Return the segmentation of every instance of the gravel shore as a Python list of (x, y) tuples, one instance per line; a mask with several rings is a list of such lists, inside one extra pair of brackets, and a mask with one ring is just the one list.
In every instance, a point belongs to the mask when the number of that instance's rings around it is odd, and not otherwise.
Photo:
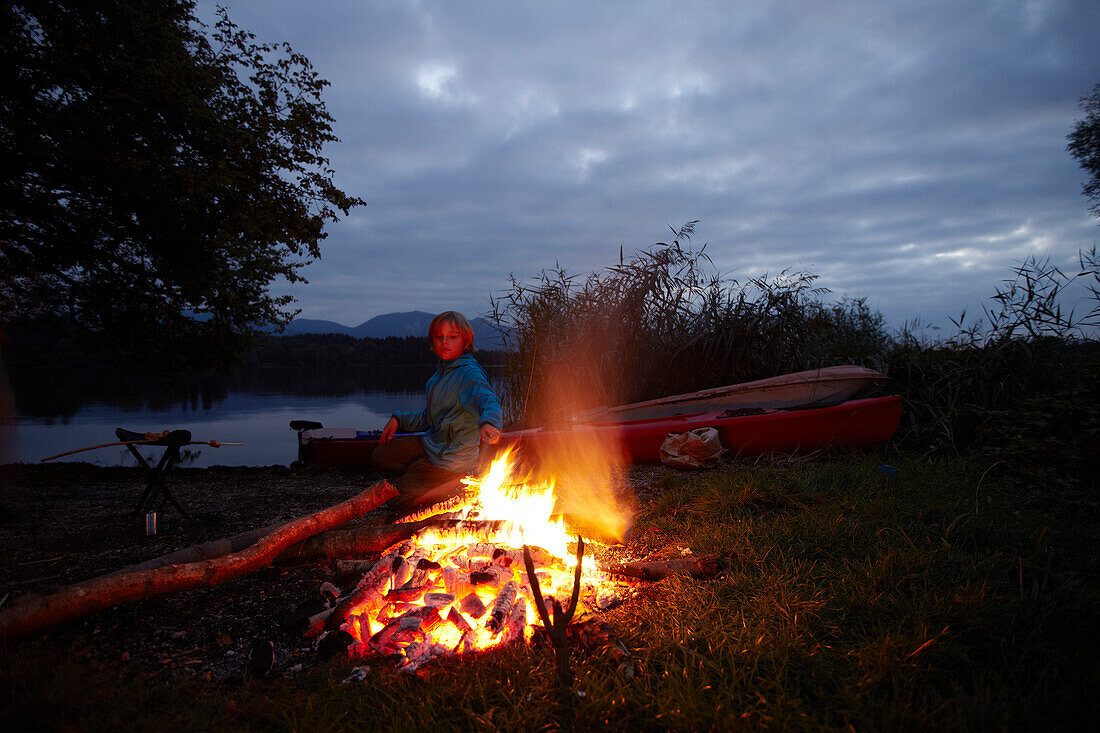
[[(185, 520), (170, 504), (159, 515), (159, 532), (154, 536), (145, 536), (145, 518), (131, 515), (145, 486), (145, 474), (139, 468), (94, 466), (83, 462), (40, 465), (14, 464), (0, 466), (0, 547), (7, 562), (0, 564), (0, 598), (7, 607), (28, 592), (40, 595), (192, 545), (291, 520), (338, 503), (361, 492), (383, 476), (369, 472), (269, 467), (177, 468), (168, 473), (167, 484), (191, 517)], [(276, 638), (282, 668), (293, 666), (296, 655), (307, 661), (313, 655), (306, 642), (296, 646), (278, 629), (282, 616), (297, 605), (318, 597), (321, 583), (332, 578), (329, 564), (314, 563), (270, 567), (218, 586), (130, 603), (61, 625), (36, 638), (19, 641), (19, 645), (49, 644), (70, 648), (72, 654), (100, 665), (152, 677), (188, 675), (233, 679), (241, 676), (256, 638)], [(383, 512), (371, 513), (357, 521), (375, 524)]]

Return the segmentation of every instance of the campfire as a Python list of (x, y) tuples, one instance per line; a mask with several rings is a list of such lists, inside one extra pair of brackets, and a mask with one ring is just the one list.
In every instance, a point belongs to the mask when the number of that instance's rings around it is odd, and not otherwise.
[[(411, 519), (447, 520), (445, 528), (426, 529), (383, 556), (362, 574), (353, 590), (331, 601), (319, 647), (344, 651), (353, 658), (388, 657), (410, 672), (431, 659), (484, 650), (502, 644), (528, 640), (544, 622), (538, 608), (540, 599), (548, 619), (562, 618), (566, 606), (576, 607), (578, 595), (586, 607), (607, 608), (623, 597), (625, 584), (597, 565), (592, 552), (584, 553), (584, 541), (569, 534), (563, 509), (569, 502), (554, 480), (518, 477), (514, 452), (504, 451), (481, 478), (466, 478), (467, 491), (457, 499)], [(611, 523), (612, 531), (625, 534), (626, 518), (617, 515)]]

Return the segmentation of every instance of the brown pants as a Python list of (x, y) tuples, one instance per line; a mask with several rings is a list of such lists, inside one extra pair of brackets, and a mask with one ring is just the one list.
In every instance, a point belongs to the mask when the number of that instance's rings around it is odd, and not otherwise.
[(392, 439), (384, 445), (377, 446), (371, 456), (371, 463), (374, 468), (402, 473), (394, 483), (400, 495), (390, 501), (389, 505), (398, 513), (406, 513), (414, 509), (435, 504), (459, 493), (462, 489), (461, 479), (463, 474), (454, 473), (431, 464), (418, 437), (403, 437)]

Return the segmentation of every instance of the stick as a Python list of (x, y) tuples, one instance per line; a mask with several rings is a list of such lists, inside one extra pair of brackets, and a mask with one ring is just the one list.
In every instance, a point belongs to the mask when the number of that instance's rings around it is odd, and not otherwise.
[[(40, 462), (45, 462), (69, 455), (101, 448), (125, 445), (135, 445), (156, 443), (154, 442), (161, 439), (164, 436), (158, 436), (142, 440), (126, 441), (119, 441), (67, 451), (56, 455), (40, 459)], [(244, 444), (240, 442), (221, 442), (214, 440), (209, 441), (190, 441), (187, 445), (208, 445), (215, 448), (223, 446), (243, 446)]]
[(562, 693), (572, 685), (573, 676), (569, 663), (569, 655), (567, 627), (573, 616), (578, 605), (584, 548), (584, 539), (578, 535), (577, 554), (577, 564), (572, 595), (568, 608), (565, 612), (556, 598), (551, 599), (554, 619), (552, 623), (545, 605), (545, 601), (540, 589), (530, 551), (524, 545), (524, 562), (537, 611), (552, 644), (556, 661), (558, 682)]
[(52, 456), (41, 459), (40, 462), (45, 462), (69, 455), (101, 448), (114, 446), (150, 443), (160, 438), (129, 441), (119, 441), (92, 446), (68, 451)]
[(345, 522), (380, 505), (397, 494), (397, 490), (387, 482), (380, 481), (362, 493), (342, 503), (288, 523), (245, 550), (214, 559), (113, 576), (104, 576), (70, 586), (52, 595), (24, 597), (7, 609), (0, 610), (0, 643), (108, 608), (127, 602), (205, 586), (213, 586), (241, 576), (268, 564), (289, 546), (305, 537)]

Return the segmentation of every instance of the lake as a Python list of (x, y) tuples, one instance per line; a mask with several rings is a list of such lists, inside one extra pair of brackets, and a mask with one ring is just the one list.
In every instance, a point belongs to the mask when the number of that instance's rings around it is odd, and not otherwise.
[[(0, 463), (34, 463), (63, 452), (116, 441), (115, 429), (119, 427), (142, 433), (176, 429), (190, 429), (194, 441), (242, 442), (244, 446), (190, 446), (183, 465), (192, 467), (289, 465), (297, 456), (296, 435), (288, 426), (292, 419), (310, 419), (331, 427), (380, 429), (394, 410), (418, 409), (424, 406), (423, 383), (431, 373), (432, 366), (418, 366), (380, 377), (369, 373), (356, 380), (359, 389), (350, 388), (349, 380), (336, 385), (333, 380), (314, 373), (289, 380), (284, 373), (276, 380), (261, 380), (244, 387), (238, 379), (196, 388), (182, 394), (124, 394), (115, 389), (84, 388), (89, 393), (75, 402), (70, 394), (59, 405), (50, 400), (73, 381), (56, 374), (43, 382), (12, 379), (17, 407), (15, 426), (0, 436)], [(57, 461), (80, 461), (101, 465), (135, 465), (135, 461), (124, 446), (112, 446), (61, 457)], [(144, 453), (159, 458), (162, 449), (150, 449)]]

